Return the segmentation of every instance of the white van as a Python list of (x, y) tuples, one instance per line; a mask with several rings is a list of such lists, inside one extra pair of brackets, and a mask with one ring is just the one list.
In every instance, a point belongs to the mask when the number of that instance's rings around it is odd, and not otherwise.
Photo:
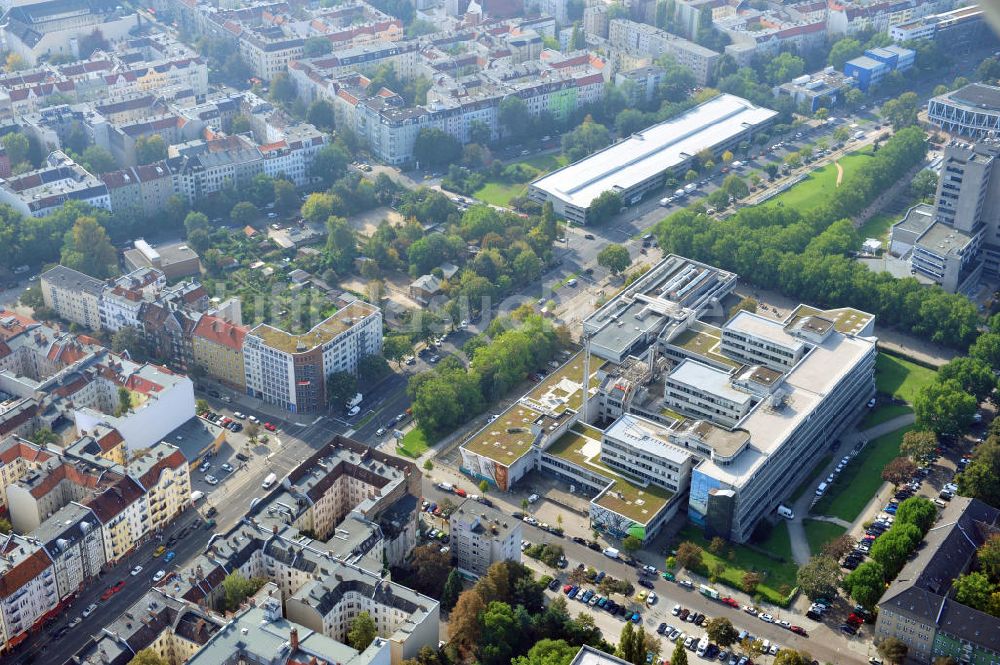
[(703, 657), (709, 646), (709, 641), (706, 635), (698, 642), (697, 649), (697, 656)]
[(826, 482), (822, 482), (816, 489), (815, 494), (818, 497), (822, 497), (829, 486)]
[(200, 500), (204, 498), (205, 494), (201, 490), (196, 490), (191, 493), (191, 502), (196, 503)]
[(270, 489), (275, 483), (277, 479), (276, 473), (271, 473), (263, 480), (261, 487), (266, 490)]
[(782, 504), (778, 505), (777, 514), (782, 517), (790, 520), (794, 519), (794, 513), (792, 509)]

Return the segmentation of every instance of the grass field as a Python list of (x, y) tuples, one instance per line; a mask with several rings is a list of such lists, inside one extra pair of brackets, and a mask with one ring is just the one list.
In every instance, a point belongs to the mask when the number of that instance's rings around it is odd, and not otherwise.
[[(772, 206), (779, 205), (794, 208), (803, 212), (814, 208), (825, 202), (828, 196), (832, 194), (836, 188), (837, 174), (837, 167), (832, 163), (810, 173), (803, 181), (797, 184), (787, 191), (771, 199), (767, 204)], [(840, 164), (844, 171), (843, 177), (846, 178), (863, 163), (870, 159), (870, 155), (862, 153), (852, 153), (839, 159)]]
[(904, 434), (915, 427), (909, 426), (895, 431), (873, 440), (854, 458), (836, 479), (823, 498), (818, 501), (811, 511), (812, 513), (839, 517), (849, 522), (855, 520), (882, 484), (881, 471), (888, 462), (899, 455), (899, 449)]
[(870, 411), (863, 420), (860, 426), (861, 429), (865, 429), (870, 428), (897, 417), (911, 413), (913, 410), (909, 406), (894, 404), (887, 404)]
[(417, 458), (429, 448), (429, 443), (420, 429), (415, 427), (409, 431), (397, 445), (397, 452), (411, 458)]
[[(690, 525), (684, 527), (678, 534), (678, 542), (687, 540), (696, 543), (704, 549), (703, 559), (708, 571), (713, 571), (720, 563), (726, 567), (717, 582), (742, 590), (742, 580), (745, 573), (750, 571), (762, 573), (765, 579), (757, 588), (757, 592), (769, 602), (784, 605), (787, 593), (782, 593), (782, 587), (787, 587), (786, 592), (795, 586), (797, 568), (792, 558), (790, 540), (786, 523), (782, 521), (776, 524), (769, 538), (758, 546), (784, 558), (784, 563), (772, 559), (752, 549), (727, 543), (727, 549), (720, 558), (708, 551), (709, 544), (697, 527)], [(734, 554), (731, 561), (729, 557), (730, 550)]]
[[(481, 188), (474, 193), (475, 198), (496, 206), (507, 206), (512, 199), (524, 195), (527, 190), (527, 183), (512, 183), (490, 180)], [(533, 156), (515, 163), (523, 164), (537, 171), (532, 180), (545, 173), (558, 169), (567, 164), (568, 160), (562, 154), (546, 154)]]
[(936, 372), (903, 359), (880, 352), (877, 358), (876, 367), (876, 387), (879, 392), (891, 395), (912, 404), (915, 396), (922, 388), (932, 382)]
[(875, 238), (883, 241), (887, 238), (891, 225), (901, 219), (901, 215), (895, 214), (880, 214), (873, 217), (860, 227), (858, 231), (859, 237), (863, 240), (869, 238)]
[(819, 554), (826, 543), (845, 533), (846, 529), (843, 527), (833, 523), (820, 520), (813, 520), (807, 519), (803, 521), (803, 526), (810, 549), (811, 553), (815, 555)]

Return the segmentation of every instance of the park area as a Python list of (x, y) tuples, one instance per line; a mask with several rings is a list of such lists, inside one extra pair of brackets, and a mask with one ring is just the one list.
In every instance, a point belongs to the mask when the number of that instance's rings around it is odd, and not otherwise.
[(811, 510), (812, 514), (834, 516), (851, 523), (856, 519), (883, 483), (881, 473), (886, 464), (900, 454), (900, 446), (905, 433), (916, 428), (911, 426), (894, 431), (870, 441), (848, 464), (834, 481), (823, 498), (819, 500)]
[(397, 445), (396, 451), (400, 454), (415, 459), (428, 450), (430, 445), (421, 429), (417, 427), (413, 427), (410, 431), (406, 433), (402, 439)]
[(843, 172), (841, 180), (846, 179), (863, 164), (871, 158), (871, 154), (861, 151), (841, 157), (836, 163), (832, 163), (813, 171), (800, 182), (786, 191), (769, 200), (768, 205), (790, 207), (803, 212), (813, 209), (826, 202), (838, 186), (838, 163)]
[(824, 545), (842, 535), (846, 532), (845, 528), (837, 524), (823, 520), (805, 519), (803, 522), (803, 528), (809, 545), (810, 551), (813, 555), (817, 555), (821, 553)]
[(912, 413), (911, 404), (921, 389), (932, 382), (935, 375), (935, 371), (896, 356), (880, 352), (876, 362), (876, 389), (882, 395), (906, 402), (908, 404), (882, 404), (867, 414), (861, 426), (862, 430), (873, 427), (896, 417)]
[[(790, 593), (796, 584), (797, 567), (792, 557), (791, 544), (787, 523), (781, 521), (775, 525), (767, 538), (752, 547), (737, 545), (727, 542), (724, 551), (714, 555), (709, 549), (711, 544), (697, 527), (689, 524), (678, 533), (678, 542), (689, 541), (703, 548), (703, 570), (693, 572), (712, 579), (713, 572), (717, 582), (743, 591), (743, 579), (747, 572), (759, 573), (763, 579), (754, 592), (765, 601), (787, 607)], [(768, 551), (772, 556), (763, 553)]]
[(521, 165), (526, 173), (531, 174), (529, 178), (523, 182), (510, 182), (493, 179), (487, 180), (483, 187), (474, 193), (474, 197), (489, 204), (503, 207), (508, 206), (511, 200), (524, 195), (527, 191), (527, 183), (549, 172), (567, 165), (567, 159), (560, 154), (550, 153), (552, 154), (537, 155), (512, 164)]

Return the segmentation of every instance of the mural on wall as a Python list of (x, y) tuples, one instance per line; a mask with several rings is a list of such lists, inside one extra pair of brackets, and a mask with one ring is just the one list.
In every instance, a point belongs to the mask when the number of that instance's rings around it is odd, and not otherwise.
[(636, 535), (636, 537), (645, 538), (645, 527), (618, 513), (591, 502), (589, 508), (591, 522), (594, 528), (604, 531), (616, 538), (623, 538), (629, 535)]
[(497, 465), (495, 461), (468, 451), (463, 448), (461, 452), (462, 458), (462, 470), (475, 479), (485, 479), (502, 491), (508, 491), (508, 468), (501, 465)]

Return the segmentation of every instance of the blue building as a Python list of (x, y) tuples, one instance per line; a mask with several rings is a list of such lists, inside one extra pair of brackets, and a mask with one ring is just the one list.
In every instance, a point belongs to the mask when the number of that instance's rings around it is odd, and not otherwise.
[(854, 79), (858, 88), (866, 92), (873, 86), (877, 85), (883, 78), (893, 71), (905, 71), (913, 66), (915, 57), (915, 51), (894, 45), (879, 47), (866, 50), (864, 55), (846, 62), (844, 68), (844, 74)]

